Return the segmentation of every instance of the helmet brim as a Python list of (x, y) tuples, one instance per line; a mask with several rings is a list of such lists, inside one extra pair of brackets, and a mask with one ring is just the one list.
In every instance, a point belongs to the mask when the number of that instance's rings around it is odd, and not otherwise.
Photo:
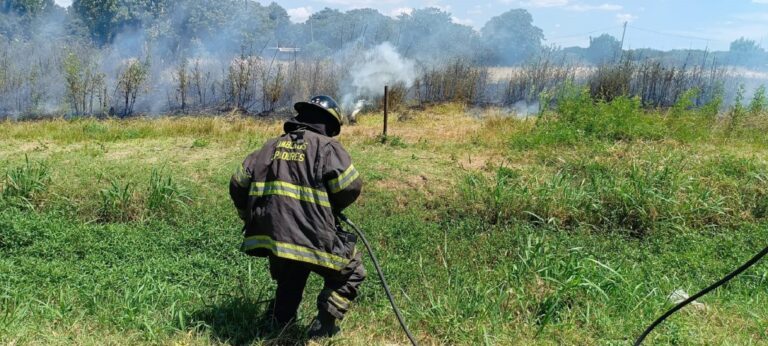
[(319, 105), (313, 103), (301, 101), (294, 104), (294, 109), (299, 113), (309, 112), (318, 110), (327, 115), (338, 122), (339, 126), (343, 125), (342, 124), (341, 114), (336, 115), (331, 112), (327, 109)]

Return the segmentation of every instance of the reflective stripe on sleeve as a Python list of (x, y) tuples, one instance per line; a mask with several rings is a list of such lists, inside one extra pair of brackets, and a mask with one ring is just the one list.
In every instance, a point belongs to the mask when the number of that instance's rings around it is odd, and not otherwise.
[(241, 251), (247, 251), (255, 249), (266, 249), (271, 251), (274, 256), (303, 262), (329, 268), (337, 271), (342, 269), (346, 266), (348, 261), (341, 257), (333, 254), (293, 244), (275, 241), (271, 237), (264, 235), (258, 235), (245, 238), (241, 246)]
[(281, 181), (273, 181), (269, 182), (252, 182), (250, 196), (258, 196), (277, 195), (289, 197), (295, 199), (320, 205), (326, 207), (331, 207), (331, 205), (326, 192), (312, 188), (296, 185)]
[(347, 187), (359, 177), (359, 173), (354, 166), (355, 165), (350, 164), (350, 166), (341, 174), (336, 178), (328, 181), (328, 187), (331, 193), (337, 193), (343, 190)]

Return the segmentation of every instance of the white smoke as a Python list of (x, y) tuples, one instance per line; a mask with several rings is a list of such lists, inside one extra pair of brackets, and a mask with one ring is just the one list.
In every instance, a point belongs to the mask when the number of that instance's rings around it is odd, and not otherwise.
[(511, 106), (510, 113), (518, 117), (522, 117), (524, 118), (532, 115), (536, 115), (540, 110), (540, 106), (539, 102), (535, 102), (529, 103), (525, 101), (519, 101)]
[(366, 103), (365, 104), (365, 100), (358, 100), (355, 104), (353, 109), (350, 115), (350, 119), (353, 120), (355, 120), (358, 113), (362, 110)]
[(390, 42), (385, 42), (364, 52), (358, 61), (351, 66), (349, 76), (342, 86), (342, 96), (341, 101), (343, 109), (348, 112), (350, 120), (354, 121), (356, 115), (360, 112), (367, 102), (383, 96), (385, 85), (401, 84), (406, 88), (411, 87), (417, 77), (416, 66), (414, 61), (402, 57)]

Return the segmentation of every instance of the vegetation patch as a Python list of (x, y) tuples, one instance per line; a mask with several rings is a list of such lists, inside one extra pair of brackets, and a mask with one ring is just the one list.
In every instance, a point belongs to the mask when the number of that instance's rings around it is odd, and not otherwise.
[(31, 209), (43, 202), (44, 195), (51, 181), (50, 170), (47, 164), (43, 162), (36, 162), (30, 161), (29, 157), (25, 156), (25, 161), (23, 165), (9, 169), (5, 174), (0, 202), (9, 206), (13, 206)]
[[(363, 228), (374, 246), (399, 303), (417, 337), (426, 344), (603, 344), (627, 342), (669, 306), (668, 294), (679, 289), (692, 293), (719, 278), (752, 255), (768, 235), (768, 142), (763, 139), (765, 113), (748, 113), (729, 131), (730, 117), (713, 118), (683, 104), (676, 111), (642, 110), (633, 98), (587, 101), (581, 89), (568, 96), (568, 105), (554, 105), (541, 119), (504, 117), (504, 109), (485, 109), (469, 117), (466, 105), (444, 105), (416, 112), (408, 122), (391, 122), (389, 139), (398, 138), (405, 145), (383, 145), (374, 138), (381, 130), (381, 114), (366, 114), (356, 126), (346, 126), (340, 138), (366, 181), (361, 201), (345, 212)], [(281, 334), (263, 332), (258, 321), (274, 288), (265, 261), (240, 254), (241, 226), (226, 189), (231, 172), (269, 137), (280, 134), (280, 123), (250, 119), (177, 117), (161, 119), (42, 121), (9, 124), (0, 136), (0, 148), (24, 148), (26, 159), (15, 150), (0, 150), (0, 162), (7, 163), (0, 212), (0, 342), (63, 344), (125, 343), (238, 344), (288, 344), (304, 342), (302, 332), (316, 312), (313, 299), (304, 300), (296, 328)], [(651, 335), (650, 343), (765, 343), (766, 323), (759, 316), (768, 316), (768, 267), (762, 263), (702, 301), (707, 309), (686, 311), (674, 316)], [(325, 343), (362, 344), (401, 343), (406, 342), (374, 277), (370, 277), (348, 318), (343, 321), (344, 334)], [(304, 296), (317, 295), (323, 283), (313, 277)], [(189, 148), (199, 138), (211, 143), (204, 149)], [(137, 139), (123, 134), (129, 128), (141, 134)], [(14, 199), (30, 201), (19, 205), (7, 202)]]

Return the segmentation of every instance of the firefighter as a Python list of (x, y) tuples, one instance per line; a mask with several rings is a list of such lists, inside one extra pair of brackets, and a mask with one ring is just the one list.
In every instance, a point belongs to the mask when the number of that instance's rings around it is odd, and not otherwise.
[(348, 154), (339, 142), (332, 138), (340, 134), (342, 123), (342, 114), (336, 102), (329, 96), (314, 96), (307, 102), (299, 102), (294, 105), (298, 115), (284, 123), (284, 134), (267, 142), (261, 149), (250, 154), (232, 177), (230, 183), (230, 195), (241, 218), (245, 222), (244, 239), (240, 249), (251, 256), (268, 257), (271, 277), (277, 282), (276, 296), (267, 314), (274, 326), (283, 327), (295, 321), (308, 277), (312, 271), (323, 277), (325, 285), (317, 298), (318, 314), (307, 331), (310, 338), (330, 337), (340, 331), (335, 322), (344, 318), (366, 275), (359, 253), (355, 250), (356, 236), (341, 229), (336, 215), (355, 201), (361, 192), (362, 181)]

